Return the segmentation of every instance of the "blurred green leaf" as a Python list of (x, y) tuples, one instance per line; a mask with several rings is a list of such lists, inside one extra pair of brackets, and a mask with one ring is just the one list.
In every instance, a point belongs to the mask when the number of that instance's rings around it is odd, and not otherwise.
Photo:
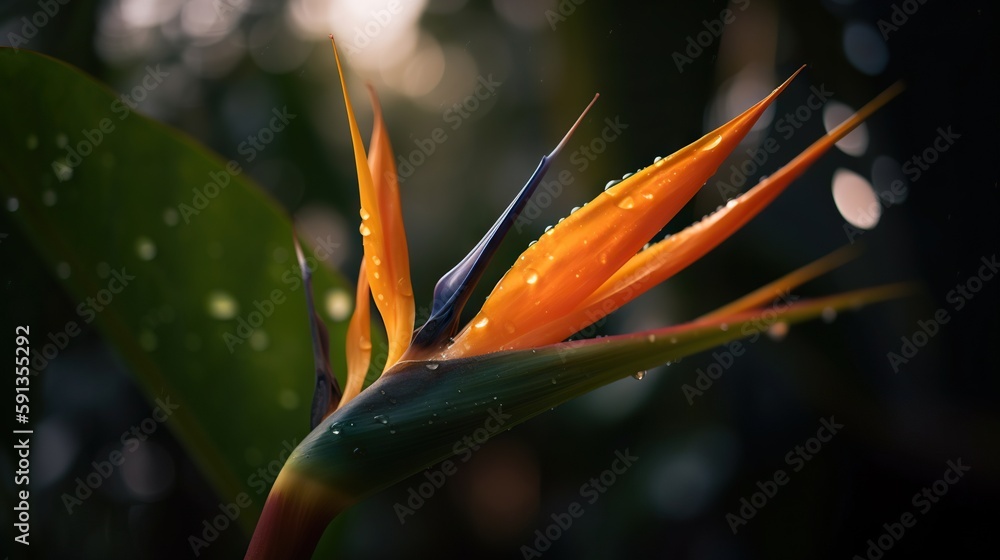
[[(168, 399), (179, 407), (166, 423), (187, 446), (224, 501), (232, 502), (241, 491), (250, 494), (252, 515), (240, 516), (245, 526), (252, 529), (266, 494), (254, 474), (307, 434), (314, 373), (303, 289), (292, 246), (290, 217), (240, 170), (202, 148), (186, 136), (128, 109), (111, 91), (74, 68), (38, 53), (0, 49), (0, 107), (0, 190), (5, 200), (16, 198), (18, 209), (11, 214), (54, 271), (59, 269), (65, 289), (80, 306), (69, 320), (83, 327), (92, 320), (125, 359), (151, 399)], [(329, 320), (324, 303), (333, 293), (344, 315), (353, 303), (353, 289), (335, 273), (320, 265), (312, 278), (321, 315)], [(329, 321), (333, 367), (343, 382), (343, 339), (347, 323)], [(252, 335), (238, 329), (242, 320), (260, 324)], [(45, 343), (44, 333), (33, 333), (36, 352)], [(317, 240), (303, 239), (321, 255)], [(148, 73), (147, 87), (162, 78)], [(259, 115), (265, 126), (273, 115)]]

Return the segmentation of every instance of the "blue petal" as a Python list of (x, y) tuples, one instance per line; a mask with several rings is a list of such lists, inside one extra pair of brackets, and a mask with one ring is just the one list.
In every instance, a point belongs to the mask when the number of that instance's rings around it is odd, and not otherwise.
[(466, 257), (440, 279), (435, 286), (431, 314), (426, 323), (415, 332), (412, 346), (429, 347), (439, 343), (456, 332), (461, 312), (495, 252), (534, 192), (540, 184), (552, 161), (564, 147), (589, 110), (600, 96), (596, 95), (553, 151), (542, 158), (531, 177), (497, 221)]
[(322, 320), (316, 312), (311, 287), (311, 273), (304, 256), (297, 238), (292, 234), (297, 257), (302, 273), (303, 283), (307, 305), (313, 349), (316, 381), (310, 416), (310, 429), (314, 428), (331, 412), (336, 409), (342, 395), (342, 391), (331, 369), (329, 355), (329, 339), (328, 332)]

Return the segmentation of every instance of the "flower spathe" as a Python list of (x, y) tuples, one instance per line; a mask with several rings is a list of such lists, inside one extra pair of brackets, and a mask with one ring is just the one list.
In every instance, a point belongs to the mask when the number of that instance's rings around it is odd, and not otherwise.
[[(839, 250), (693, 322), (637, 333), (570, 342), (563, 341), (704, 256), (760, 212), (825, 151), (902, 90), (900, 85), (891, 87), (775, 173), (700, 222), (643, 249), (709, 179), (801, 69), (763, 99), (727, 123), (671, 155), (610, 186), (545, 233), (521, 254), (472, 319), (460, 325), (461, 312), (490, 258), (569, 136), (546, 156), (507, 209), (471, 252), (439, 281), (434, 293), (430, 320), (414, 331), (414, 300), (393, 155), (378, 99), (370, 87), (375, 122), (367, 153), (363, 145), (339, 57), (334, 46), (357, 168), (364, 259), (359, 271), (356, 307), (349, 323), (346, 343), (347, 375), (343, 393), (330, 372), (325, 350), (317, 353), (317, 392), (312, 431), (292, 453), (271, 491), (246, 558), (308, 558), (328, 521), (355, 501), (453, 453), (453, 443), (482, 425), (483, 419), (501, 410), (509, 428), (578, 395), (637, 372), (761, 330), (760, 313), (776, 291), (791, 289), (845, 262), (852, 254)], [(776, 312), (780, 321), (790, 323), (900, 295), (905, 287), (891, 285), (798, 302)], [(370, 387), (362, 388), (372, 357), (370, 299), (374, 301), (386, 330), (389, 354), (382, 374)], [(325, 342), (312, 314), (314, 346)]]

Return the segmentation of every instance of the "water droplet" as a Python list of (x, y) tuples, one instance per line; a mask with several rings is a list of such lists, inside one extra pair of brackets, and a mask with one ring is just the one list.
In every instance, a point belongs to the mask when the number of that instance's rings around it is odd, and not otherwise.
[(528, 243), (527, 247), (531, 247), (537, 243), (537, 240), (533, 240)]
[(381, 260), (378, 256), (373, 255), (372, 257), (372, 261), (375, 266), (380, 266), (382, 261)]
[(625, 180), (633, 176), (633, 173), (627, 173), (622, 176), (622, 180)]
[(573, 208), (572, 208), (570, 212), (571, 215), (581, 209), (582, 208), (578, 206)]
[(207, 307), (209, 315), (214, 318), (220, 320), (226, 320), (231, 319), (236, 316), (239, 306), (235, 299), (225, 291), (218, 290), (210, 293), (207, 298)]
[(401, 295), (405, 297), (413, 297), (412, 287), (410, 283), (408, 278), (402, 277), (397, 282), (397, 292)]
[(702, 149), (704, 151), (712, 150), (720, 144), (722, 140), (722, 135), (716, 135), (713, 139), (703, 146)]
[(488, 325), (489, 321), (489, 317), (484, 317), (475, 323), (474, 327), (477, 328), (483, 328)]
[(373, 273), (373, 275), (375, 279), (379, 279), (380, 277), (380, 273), (377, 271)]
[(432, 371), (438, 369), (439, 365), (438, 363), (432, 362), (428, 362), (425, 366), (427, 369)]
[(365, 455), (365, 451), (364, 449), (360, 447), (356, 447), (355, 449), (354, 447), (353, 453), (356, 457), (360, 457)]
[(333, 422), (329, 427), (330, 432), (334, 435), (340, 435), (342, 431), (342, 424), (338, 422)]
[(634, 206), (634, 201), (631, 197), (627, 196), (618, 203), (618, 207), (622, 209), (632, 209)]
[(504, 326), (505, 329), (508, 334), (512, 334), (516, 331), (516, 327), (514, 323), (510, 321), (507, 321)]
[(599, 261), (601, 265), (607, 264), (607, 253), (601, 253), (599, 256)]
[(550, 380), (552, 385), (556, 385), (557, 384), (557, 380), (554, 378), (553, 378)]
[(556, 224), (561, 223), (566, 219), (564, 218), (560, 218), (557, 222), (558, 223)]
[(384, 299), (384, 295), (380, 293), (380, 294), (377, 295), (377, 299), (380, 301), (383, 301)]
[(135, 240), (135, 250), (140, 259), (147, 261), (153, 260), (157, 253), (157, 249), (155, 244), (149, 237), (141, 236)]
[(389, 433), (394, 435), (395, 433), (396, 435), (396, 431), (395, 429), (391, 429), (390, 428)]
[(653, 162), (654, 164), (659, 162), (664, 159), (660, 156), (658, 156), (654, 158)]
[(632, 375), (637, 380), (642, 380), (645, 376), (647, 371), (643, 370), (642, 371), (638, 371)]
[(371, 235), (371, 231), (369, 227), (366, 225), (362, 223), (359, 228), (359, 232), (360, 232), (362, 236), (366, 237), (370, 235)]
[(374, 421), (384, 425), (388, 424), (388, 418), (384, 415), (377, 415), (374, 417)]
[(334, 321), (341, 321), (346, 319), (350, 315), (352, 304), (352, 298), (345, 290), (339, 289), (329, 289), (326, 293), (324, 302), (327, 315)]
[(652, 193), (645, 193), (642, 195), (644, 199), (649, 200), (653, 200), (654, 196)]
[(536, 270), (528, 268), (530, 269), (526, 269), (524, 273), (525, 281), (528, 284), (535, 284), (538, 280), (538, 274)]
[(554, 226), (550, 225), (549, 226), (545, 226), (547, 227), (542, 231), (547, 232), (548, 232), (552, 230)]
[(366, 220), (370, 218), (370, 215), (368, 211), (362, 207), (359, 211), (360, 216), (362, 220)]
[(42, 201), (44, 205), (50, 207), (55, 205), (57, 201), (57, 195), (54, 191), (50, 189), (46, 189), (42, 195)]
[(733, 198), (728, 201), (727, 200), (726, 207), (728, 208), (732, 208), (738, 205), (738, 199)]
[(621, 181), (617, 180), (612, 180), (607, 182), (604, 188), (604, 191), (606, 191), (618, 184)]
[(821, 317), (824, 322), (829, 323), (833, 322), (837, 318), (837, 313), (835, 309), (831, 307), (827, 307), (822, 310)]

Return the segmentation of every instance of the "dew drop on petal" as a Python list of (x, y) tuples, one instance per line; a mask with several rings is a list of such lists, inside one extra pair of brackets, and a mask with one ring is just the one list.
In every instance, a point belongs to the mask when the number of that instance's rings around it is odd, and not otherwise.
[(489, 322), (489, 318), (488, 317), (484, 317), (474, 324), (475, 328), (483, 328), (487, 326)]
[(716, 135), (714, 138), (702, 147), (702, 150), (706, 151), (711, 150), (717, 147), (721, 143), (722, 137), (721, 135)]
[(329, 427), (330, 432), (334, 435), (340, 435), (343, 428), (341, 422), (333, 422)]
[(374, 265), (379, 266), (380, 266), (382, 261), (381, 260), (378, 256), (372, 256), (372, 261)]
[(359, 228), (359, 232), (360, 232), (362, 236), (366, 237), (370, 235), (371, 235), (371, 231), (369, 227), (366, 225), (362, 223)]
[(377, 415), (374, 417), (374, 421), (384, 425), (388, 424), (388, 418), (384, 415)]
[(426, 369), (427, 369), (432, 371), (438, 369), (439, 365), (438, 363), (433, 362), (429, 362), (425, 365)]
[[(525, 269), (525, 282), (528, 284), (535, 284), (538, 280), (538, 273), (533, 269)], [(479, 326), (478, 322), (476, 326)]]
[(634, 206), (634, 201), (631, 197), (627, 196), (618, 202), (618, 207), (622, 209), (632, 209)]
[(633, 377), (637, 380), (641, 380), (645, 377), (646, 373), (644, 369), (633, 374)]
[(359, 212), (361, 219), (366, 220), (370, 218), (370, 215), (368, 211), (362, 207)]

